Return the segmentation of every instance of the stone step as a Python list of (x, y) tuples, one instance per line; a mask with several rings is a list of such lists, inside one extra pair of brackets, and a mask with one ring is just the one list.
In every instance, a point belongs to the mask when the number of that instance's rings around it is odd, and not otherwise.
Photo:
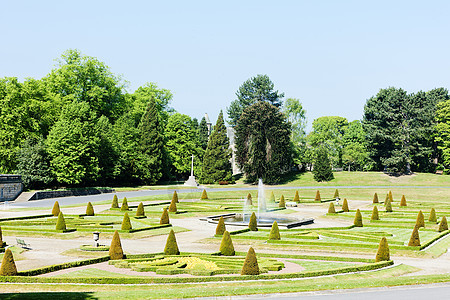
[(29, 199), (36, 193), (34, 192), (23, 192), (15, 199), (14, 203), (26, 202), (30, 200)]

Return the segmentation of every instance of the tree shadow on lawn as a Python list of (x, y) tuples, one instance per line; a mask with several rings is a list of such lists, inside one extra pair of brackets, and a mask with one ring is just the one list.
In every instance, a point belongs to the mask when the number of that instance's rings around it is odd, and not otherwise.
[(93, 293), (89, 292), (40, 292), (42, 293), (36, 292), (30, 293), (5, 293), (0, 295), (0, 299), (19, 299), (23, 300), (32, 299), (49, 299), (56, 300), (61, 299), (90, 300), (94, 300), (99, 298), (93, 296)]

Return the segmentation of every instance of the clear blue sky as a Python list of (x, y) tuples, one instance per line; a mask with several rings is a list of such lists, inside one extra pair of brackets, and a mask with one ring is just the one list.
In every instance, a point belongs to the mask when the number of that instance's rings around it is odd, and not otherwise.
[(235, 98), (235, 92), (244, 81), (258, 74), (267, 74), (275, 84), (275, 88), (290, 97), (299, 98), (307, 112), (309, 127), (314, 119), (321, 116), (338, 115), (352, 120), (361, 119), (366, 99), (377, 93), (379, 89), (391, 86), (400, 87), (410, 92), (441, 87), (449, 88), (450, 70), (450, 1), (210, 1), (91, 1), (4, 1), (0, 7), (0, 76), (14, 76), (22, 80), (27, 77), (41, 78), (50, 71), (58, 57), (67, 49), (75, 48), (106, 63), (113, 73), (122, 75), (129, 83), (130, 93), (146, 82), (156, 82), (160, 87), (170, 89), (174, 95), (172, 105), (177, 111), (200, 119), (206, 111), (214, 122), (220, 109), (225, 110)]

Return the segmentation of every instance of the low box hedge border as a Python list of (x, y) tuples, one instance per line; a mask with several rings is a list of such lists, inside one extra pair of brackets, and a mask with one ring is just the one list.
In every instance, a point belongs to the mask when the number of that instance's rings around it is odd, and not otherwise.
[(60, 264), (48, 266), (40, 268), (23, 271), (19, 271), (18, 276), (14, 276), (20, 278), (39, 275), (56, 271), (80, 266), (89, 265), (106, 261), (110, 260), (109, 254), (108, 256), (104, 256), (97, 258), (78, 261), (71, 262)]
[(426, 248), (431, 245), (431, 244), (444, 237), (448, 234), (450, 233), (450, 230), (445, 230), (447, 231), (444, 231), (437, 236), (420, 246), (420, 250), (422, 250)]
[(53, 217), (53, 215), (51, 214), (45, 214), (43, 215), (26, 216), (14, 217), (4, 218), (0, 218), (0, 222), (6, 221), (17, 220), (35, 219), (40, 218)]

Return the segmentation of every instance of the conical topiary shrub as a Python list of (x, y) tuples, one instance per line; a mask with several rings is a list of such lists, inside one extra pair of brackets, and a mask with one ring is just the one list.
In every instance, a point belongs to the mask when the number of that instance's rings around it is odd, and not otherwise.
[(225, 224), (224, 222), (224, 218), (221, 216), (219, 220), (216, 228), (216, 233), (214, 234), (219, 235), (223, 235), (223, 234), (226, 230)]
[(362, 217), (361, 213), (359, 209), (358, 208), (355, 215), (354, 224), (357, 227), (363, 227)]
[(400, 203), (400, 206), (402, 206), (406, 207), (407, 206), (406, 199), (404, 195), (402, 195)]
[(129, 217), (128, 213), (125, 213), (123, 219), (122, 223), (121, 230), (131, 230), (132, 228), (131, 222)]
[(375, 260), (377, 262), (384, 261), (388, 261), (390, 260), (390, 256), (389, 247), (387, 241), (388, 240), (384, 237), (382, 237), (379, 245)]
[(127, 203), (127, 199), (128, 198), (124, 197), (122, 202), (121, 211), (127, 211), (129, 210), (128, 201)]
[(424, 218), (424, 216), (421, 210), (420, 210), (417, 216), (415, 227), (416, 225), (418, 228), (423, 227), (425, 227)]
[(118, 198), (117, 195), (114, 195), (113, 198), (111, 208), (119, 208), (118, 202)]
[(439, 227), (438, 231), (441, 232), (448, 230), (448, 224), (445, 216), (444, 215), (441, 219), (440, 224), (439, 222)]
[(376, 205), (375, 207), (374, 205), (371, 217), (371, 220), (379, 220), (379, 213)]
[(136, 217), (145, 217), (145, 213), (143, 204), (144, 203), (140, 202), (136, 211)]
[(8, 247), (5, 252), (2, 261), (0, 269), (0, 276), (16, 276), (17, 274), (17, 270), (11, 250)]
[(393, 196), (391, 191), (389, 191), (388, 195), (389, 197), (389, 199), (392, 203), (394, 201)]
[(427, 219), (431, 222), (432, 222), (436, 223), (437, 221), (436, 213), (434, 207), (433, 209), (432, 207), (430, 212), (429, 219)]
[(386, 208), (386, 212), (393, 212), (392, 207), (392, 206), (391, 202), (389, 198), (387, 198)]
[(379, 203), (378, 197), (377, 193), (374, 193), (373, 200), (373, 202), (374, 204)]
[(165, 247), (164, 252), (165, 255), (179, 255), (180, 253), (177, 243), (175, 235), (173, 230), (171, 230), (168, 236)]
[(111, 260), (113, 260), (122, 259), (124, 255), (123, 254), (123, 250), (121, 245), (121, 241), (117, 229), (114, 233), (109, 250), (109, 255)]
[(58, 218), (57, 220), (55, 229), (59, 231), (66, 231), (66, 225), (64, 217), (62, 212), (60, 212), (58, 216)]
[(90, 203), (92, 202), (88, 202), (86, 210), (86, 215), (89, 216), (93, 216), (95, 215), (93, 205)]
[(321, 198), (319, 190), (316, 191), (315, 201), (321, 201)]
[(420, 240), (419, 236), (418, 227), (416, 226), (415, 225), (409, 241), (408, 246), (420, 246)]
[(207, 199), (208, 199), (207, 193), (205, 189), (204, 189), (202, 193), (201, 198), (202, 200)]
[(174, 200), (173, 198), (169, 207), (169, 212), (177, 212), (177, 206), (175, 201)]
[(278, 206), (278, 207), (283, 208), (285, 208), (286, 207), (285, 200), (284, 196), (282, 195), (281, 194), (280, 200)]
[(222, 239), (220, 246), (220, 253), (225, 256), (234, 256), (235, 254), (235, 252), (231, 237), (229, 232), (228, 231), (224, 231)]
[(256, 215), (253, 211), (249, 221), (249, 225), (248, 226), (251, 231), (258, 231), (257, 224), (257, 220)]
[(0, 228), (0, 248), (4, 247), (4, 243), (2, 239), (2, 234), (1, 225)]
[(163, 212), (160, 219), (160, 225), (168, 224), (170, 223), (169, 214), (167, 208), (165, 208), (164, 207)]
[(281, 239), (278, 225), (276, 221), (274, 221), (272, 225), (271, 230), (269, 234), (269, 240), (279, 240)]
[(386, 195), (384, 203), (385, 207), (388, 202), (389, 200), (389, 195), (387, 194)]
[(58, 200), (57, 202), (56, 200), (52, 209), (52, 215), (54, 216), (58, 216), (60, 212), (60, 208)]
[(300, 201), (298, 190), (297, 192), (296, 190), (295, 195), (293, 201), (297, 203), (301, 202)]
[(333, 202), (330, 202), (328, 210), (329, 215), (330, 214), (335, 214), (336, 212), (335, 207)]
[(273, 202), (275, 202), (275, 196), (272, 190), (270, 196), (270, 201)]
[(178, 195), (176, 191), (174, 191), (173, 194), (172, 201), (176, 202), (174, 203), (179, 203), (178, 199)]
[(258, 275), (261, 273), (260, 272), (256, 256), (254, 249), (250, 247), (247, 254), (241, 271), (241, 275)]
[(349, 212), (348, 202), (346, 198), (344, 198), (342, 208), (343, 212)]
[(339, 198), (339, 193), (338, 189), (335, 189), (335, 190), (334, 194), (333, 199)]
[(252, 201), (252, 197), (251, 193), (248, 193), (246, 203), (247, 206), (251, 206), (253, 205)]

